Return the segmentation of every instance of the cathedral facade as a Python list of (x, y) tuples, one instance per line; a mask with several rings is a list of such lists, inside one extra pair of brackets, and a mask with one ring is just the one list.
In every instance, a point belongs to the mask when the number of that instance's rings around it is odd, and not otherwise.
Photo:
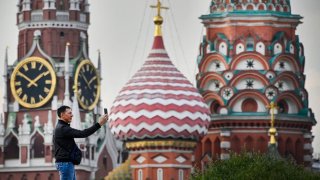
[(291, 13), (290, 0), (212, 0), (210, 7), (210, 13), (200, 17), (207, 32), (200, 46), (200, 53), (197, 60), (199, 72), (196, 77), (198, 88), (210, 108), (211, 118), (208, 134), (202, 139), (200, 148), (198, 147), (196, 160), (197, 166), (203, 167), (212, 159), (228, 159), (231, 153), (239, 153), (243, 151), (266, 153), (268, 149), (270, 121), (271, 117), (270, 105), (272, 101), (277, 107), (275, 111), (275, 121), (277, 148), (282, 157), (292, 158), (298, 163), (310, 167), (312, 162), (312, 137), (311, 129), (316, 123), (314, 116), (308, 104), (308, 93), (305, 88), (305, 80), (304, 67), (305, 63), (304, 48), (296, 32), (296, 28), (301, 22), (302, 17)]
[[(88, 50), (88, 29), (90, 22), (89, 4), (87, 0), (19, 0), (17, 6), (17, 24), (19, 31), (17, 59), (12, 65), (8, 65), (8, 55), (6, 56), (3, 77), (4, 81), (3, 104), (4, 113), (1, 117), (0, 126), (0, 179), (59, 179), (59, 175), (55, 167), (52, 138), (55, 125), (58, 119), (56, 111), (59, 106), (66, 105), (72, 107), (74, 116), (71, 126), (78, 129), (83, 129), (92, 125), (102, 113), (100, 98), (101, 61), (99, 55), (98, 68), (93, 64), (89, 57)], [(85, 139), (76, 140), (83, 153), (82, 163), (76, 167), (78, 179), (92, 179), (104, 177), (107, 173), (117, 162), (117, 150), (110, 148), (106, 149), (107, 139), (108, 128), (102, 127), (97, 133)]]

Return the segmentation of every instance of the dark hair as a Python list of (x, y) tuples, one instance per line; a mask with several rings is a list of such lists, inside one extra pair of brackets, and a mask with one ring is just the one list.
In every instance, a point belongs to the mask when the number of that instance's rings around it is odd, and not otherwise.
[(67, 109), (72, 109), (68, 106), (62, 105), (64, 106), (59, 107), (57, 111), (57, 114), (60, 119), (61, 117), (61, 113), (65, 112)]

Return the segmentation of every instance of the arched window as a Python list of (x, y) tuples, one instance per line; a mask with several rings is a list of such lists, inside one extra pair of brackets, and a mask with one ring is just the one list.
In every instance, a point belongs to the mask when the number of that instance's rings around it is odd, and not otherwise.
[(246, 46), (246, 50), (249, 51), (253, 51), (254, 49), (254, 39), (252, 37), (248, 37), (247, 39)]
[(294, 45), (292, 44), (290, 44), (290, 53), (293, 54), (294, 54)]
[(251, 136), (248, 136), (245, 140), (245, 145), (244, 143), (246, 151), (251, 152), (254, 150), (253, 147), (253, 140)]
[(257, 142), (257, 146), (256, 147), (261, 151), (259, 152), (263, 153), (267, 152), (267, 144), (268, 144), (264, 138), (262, 137), (260, 137)]
[(231, 149), (236, 153), (240, 153), (241, 152), (241, 148), (240, 139), (236, 136), (234, 136), (231, 141)]
[(282, 45), (280, 43), (276, 43), (274, 46), (274, 55), (282, 53)]
[(225, 42), (221, 42), (219, 46), (219, 52), (224, 55), (227, 55), (227, 44)]
[(157, 171), (157, 180), (163, 180), (163, 169), (162, 168), (158, 168)]
[(285, 156), (288, 157), (293, 157), (294, 153), (293, 150), (294, 150), (292, 141), (289, 137), (286, 141), (285, 150)]
[(30, 150), (31, 150), (31, 157), (34, 158), (43, 158), (44, 156), (44, 141), (43, 137), (39, 134), (36, 134), (32, 141), (32, 146)]
[(264, 55), (265, 55), (265, 46), (263, 42), (258, 42), (260, 43), (257, 43), (256, 47), (256, 51), (261, 54)]
[(143, 180), (143, 173), (142, 169), (139, 169), (138, 172), (138, 180)]
[(217, 139), (214, 141), (214, 147), (213, 151), (214, 149), (213, 154), (213, 159), (220, 159), (221, 151), (221, 145), (220, 147), (221, 142), (219, 138), (215, 138)]
[(205, 142), (204, 153), (206, 154), (210, 154), (208, 155), (212, 156), (212, 144), (210, 139), (208, 138)]
[(19, 152), (20, 150), (18, 145), (18, 141), (16, 137), (12, 135), (11, 135), (6, 139), (5, 144), (4, 152), (5, 156), (4, 154), (5, 159), (19, 159)]
[(179, 175), (178, 179), (180, 180), (184, 180), (184, 173), (183, 169), (179, 169), (179, 173), (178, 177)]
[(220, 106), (219, 102), (214, 100), (210, 105), (210, 112), (213, 114), (219, 114), (219, 110)]
[(277, 103), (279, 108), (279, 113), (286, 114), (288, 113), (289, 109), (289, 107), (286, 101), (285, 100), (281, 100)]
[(245, 51), (244, 46), (243, 44), (239, 43), (238, 45), (237, 43), (236, 50), (236, 54), (239, 54)]
[(242, 104), (242, 112), (257, 112), (258, 106), (257, 102), (253, 99), (251, 98), (247, 98), (249, 99), (244, 100)]
[(295, 153), (295, 158), (298, 164), (304, 163), (303, 162), (303, 154), (304, 156), (303, 151), (303, 145), (301, 141), (299, 140), (301, 139), (298, 139), (295, 144), (295, 149), (296, 155)]

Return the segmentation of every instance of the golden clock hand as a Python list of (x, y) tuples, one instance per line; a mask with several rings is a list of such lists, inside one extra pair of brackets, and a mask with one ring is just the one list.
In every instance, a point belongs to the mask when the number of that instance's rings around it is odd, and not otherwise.
[(96, 78), (97, 80), (97, 76), (94, 76), (89, 82), (88, 84), (90, 85)]
[(31, 84), (37, 87), (38, 85), (32, 80), (25, 75), (19, 71), (18, 71), (17, 75), (21, 76), (22, 77), (28, 81), (29, 81), (29, 84)]
[[(37, 83), (36, 82), (47, 74), (48, 74), (48, 72), (44, 72), (39, 75), (34, 79), (33, 80), (34, 83), (37, 87)], [(32, 83), (29, 83), (27, 86), (28, 88), (32, 86)]]
[(86, 78), (83, 74), (82, 72), (81, 75), (86, 83), (88, 88), (91, 89), (87, 79)]

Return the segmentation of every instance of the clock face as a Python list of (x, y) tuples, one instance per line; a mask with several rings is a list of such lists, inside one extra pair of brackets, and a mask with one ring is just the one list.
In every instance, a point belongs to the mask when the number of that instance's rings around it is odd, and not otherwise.
[(56, 85), (56, 75), (52, 66), (49, 62), (44, 59), (37, 57), (31, 57), (26, 59), (19, 62), (12, 73), (10, 81), (10, 85), (12, 94), (21, 106), (28, 108), (37, 108), (42, 106), (50, 100), (54, 93)]
[(77, 93), (77, 98), (81, 107), (84, 109), (88, 110), (92, 110), (97, 104), (99, 100), (100, 96), (100, 79), (95, 67), (94, 66), (89, 60), (83, 60), (78, 66), (75, 73), (75, 89)]

